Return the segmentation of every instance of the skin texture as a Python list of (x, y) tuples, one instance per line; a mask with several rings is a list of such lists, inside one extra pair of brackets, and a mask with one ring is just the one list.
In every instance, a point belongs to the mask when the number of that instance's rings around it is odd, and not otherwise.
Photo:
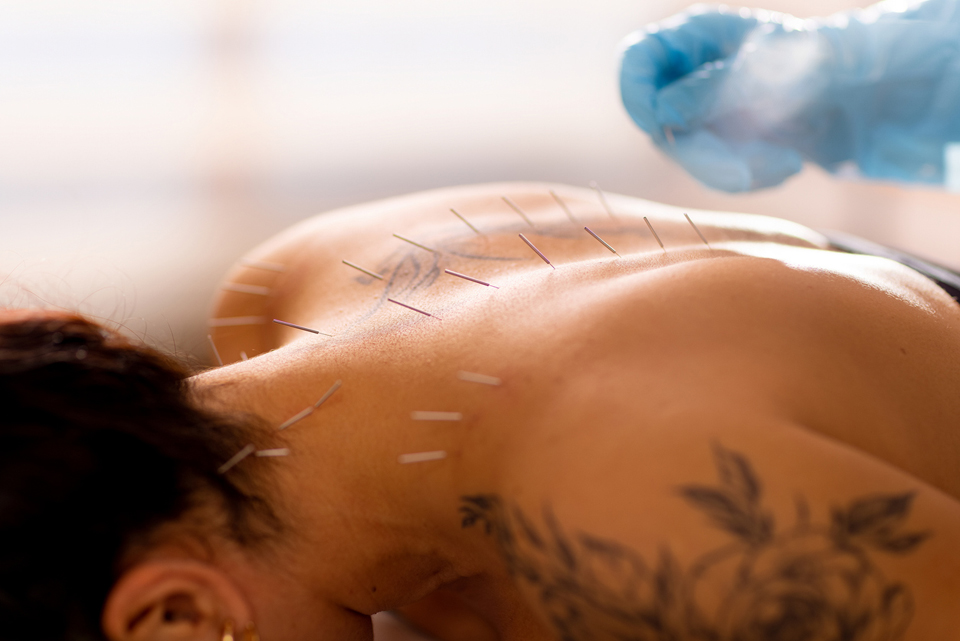
[[(763, 217), (689, 212), (710, 244), (704, 244), (679, 209), (608, 195), (612, 216), (593, 192), (555, 185), (507, 183), (430, 192), (317, 216), (270, 240), (246, 258), (283, 265), (283, 272), (238, 264), (224, 281), (269, 288), (269, 295), (223, 290), (211, 316), (277, 318), (332, 334), (329, 338), (270, 323), (213, 328), (213, 337), (226, 366), (193, 379), (198, 401), (223, 410), (253, 412), (275, 427), (312, 405), (339, 379), (343, 385), (309, 415), (282, 431), (290, 456), (244, 459), (273, 479), (276, 508), (289, 527), (265, 550), (243, 550), (219, 540), (194, 550), (173, 533), (166, 544), (130, 560), (131, 571), (192, 560), (215, 574), (142, 597), (154, 576), (119, 583), (103, 616), (110, 638), (215, 638), (223, 619), (257, 622), (264, 640), (371, 639), (368, 614), (404, 607), (410, 619), (446, 638), (556, 639), (621, 638), (608, 613), (613, 605), (633, 611), (654, 607), (649, 598), (568, 559), (591, 557), (577, 546), (587, 539), (614, 542), (620, 559), (641, 559), (628, 567), (661, 567), (667, 549), (678, 585), (700, 585), (695, 607), (715, 613), (718, 603), (746, 603), (743, 584), (691, 579), (714, 551), (734, 546), (784, 555), (806, 522), (832, 557), (848, 559), (848, 540), (866, 540), (864, 574), (891, 592), (853, 639), (949, 639), (960, 626), (950, 605), (959, 595), (960, 557), (952, 543), (960, 533), (960, 398), (960, 308), (934, 284), (896, 263), (826, 251), (823, 239), (806, 228)], [(190, 634), (172, 635), (159, 615), (153, 628), (138, 628), (137, 611), (164, 612), (185, 601)], [(588, 587), (596, 578), (607, 587), (608, 603), (584, 607), (576, 595), (605, 593)], [(446, 451), (444, 460), (403, 465), (399, 454)], [(460, 421), (415, 421), (417, 411), (459, 412)], [(459, 370), (498, 377), (498, 387), (460, 380)], [(552, 269), (517, 237), (522, 232), (554, 263)], [(452, 269), (498, 286), (487, 287), (443, 273)], [(742, 606), (741, 623), (771, 609)], [(582, 230), (585, 224), (618, 251), (614, 254)], [(383, 276), (378, 280), (341, 263), (345, 259)], [(466, 618), (443, 623), (436, 606)], [(777, 539), (757, 535), (768, 517)], [(709, 623), (733, 639), (729, 620)], [(501, 200), (504, 194), (518, 205), (532, 224)], [(395, 238), (394, 232), (437, 251), (428, 251)], [(549, 192), (552, 188), (571, 211), (575, 224)], [(452, 206), (479, 230), (479, 235), (450, 212)], [(667, 250), (663, 251), (642, 217), (647, 216)], [(807, 627), (825, 624), (804, 609)], [(817, 611), (849, 611), (847, 601)], [(414, 306), (430, 316), (393, 304), (388, 298)]]

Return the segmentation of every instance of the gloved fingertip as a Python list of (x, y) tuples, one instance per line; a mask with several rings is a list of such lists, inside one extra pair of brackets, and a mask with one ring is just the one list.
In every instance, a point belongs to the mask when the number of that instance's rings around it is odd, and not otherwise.
[(727, 164), (705, 168), (707, 171), (691, 171), (691, 175), (706, 186), (712, 189), (729, 193), (740, 193), (747, 192), (753, 189), (749, 171), (740, 163), (735, 164)]
[(775, 170), (767, 167), (752, 173), (752, 178), (750, 190), (766, 189), (780, 185), (788, 178), (800, 172), (803, 167), (798, 155), (798, 162), (776, 168)]
[(634, 123), (647, 133), (652, 133), (660, 128), (657, 122), (655, 111), (655, 91), (650, 87), (628, 83), (621, 83), (621, 98), (625, 109)]
[(732, 151), (745, 160), (750, 170), (751, 176), (751, 189), (760, 189), (772, 187), (780, 184), (789, 177), (801, 171), (803, 167), (803, 159), (795, 149), (772, 144), (761, 140), (757, 140), (737, 146)]
[(674, 143), (662, 148), (679, 163), (696, 179), (708, 187), (730, 193), (749, 191), (752, 187), (753, 180), (749, 165), (734, 153), (725, 142), (707, 130), (700, 130), (690, 133), (674, 132)]

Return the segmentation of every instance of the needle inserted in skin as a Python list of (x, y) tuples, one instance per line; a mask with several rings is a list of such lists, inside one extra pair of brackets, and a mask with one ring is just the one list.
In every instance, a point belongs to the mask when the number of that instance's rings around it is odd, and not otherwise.
[(426, 452), (421, 452), (417, 453), (403, 454), (398, 457), (398, 462), (401, 464), (407, 464), (441, 460), (447, 458), (447, 453), (444, 451), (430, 451)]
[(469, 227), (472, 230), (476, 233), (482, 236), (482, 232), (481, 232), (465, 218), (455, 210), (452, 208), (450, 208), (450, 211)]
[(222, 367), (223, 363), (222, 359), (217, 349), (212, 337), (209, 333), (207, 337), (212, 350), (216, 360), (219, 366)]
[(248, 267), (277, 272), (285, 272), (285, 266), (281, 264), (264, 261), (241, 259), (240, 264)]
[(484, 384), (494, 386), (499, 386), (501, 383), (501, 379), (493, 376), (464, 371), (459, 371), (457, 375), (459, 379), (463, 381)]
[(337, 380), (325, 394), (314, 404), (314, 408), (318, 408), (338, 390), (341, 386), (342, 382), (341, 380)]
[(588, 227), (585, 226), (584, 229), (586, 231), (594, 238), (606, 247), (606, 248), (619, 257), (621, 257), (617, 251)]
[(430, 411), (413, 411), (411, 415), (412, 420), (425, 421), (458, 421), (462, 420), (462, 414), (458, 412)]
[(221, 289), (234, 292), (259, 295), (267, 296), (271, 293), (271, 289), (267, 287), (262, 286), (234, 283), (229, 283), (221, 286)]
[(248, 444), (226, 462), (218, 468), (217, 472), (222, 475), (231, 469), (255, 451), (255, 447), (251, 444)]
[(327, 336), (332, 336), (332, 335), (310, 328), (292, 323), (276, 319), (273, 319), (273, 322), (279, 324), (311, 333), (315, 334), (319, 334)]
[(686, 219), (696, 232), (700, 238), (705, 244), (706, 246), (712, 250), (712, 248), (709, 243), (699, 229), (691, 219), (687, 213), (683, 213)]
[(530, 241), (521, 233), (519, 236), (521, 240), (522, 240), (544, 261), (554, 269), (556, 269), (554, 265), (547, 259), (545, 255), (536, 248), (531, 241)]
[(241, 361), (247, 361), (248, 359), (248, 357), (245, 351), (240, 351), (240, 355)]
[(388, 297), (388, 301), (411, 310), (427, 316), (441, 320), (440, 318), (434, 315), (427, 312), (406, 304), (395, 300)]
[(337, 391), (341, 386), (342, 380), (337, 380), (324, 394), (315, 404), (306, 408), (289, 419), (279, 426), (277, 430), (283, 430), (311, 415), (317, 409)]
[(532, 227), (535, 225), (532, 222), (524, 212), (509, 198), (505, 196), (502, 196), (502, 200), (524, 219), (525, 222)]
[(283, 423), (278, 427), (278, 431), (283, 430), (302, 420), (313, 413), (314, 409), (314, 406), (309, 406), (292, 417)]
[(482, 285), (499, 289), (499, 287), (491, 284), (487, 282), (474, 278), (449, 269), (444, 269), (445, 273), (454, 276)]
[(549, 192), (571, 221), (575, 224), (579, 224), (579, 222), (574, 216), (566, 204), (553, 190), (549, 190)]
[(289, 448), (274, 448), (272, 449), (257, 450), (254, 454), (258, 457), (280, 457), (287, 456), (291, 453)]
[(216, 318), (208, 320), (208, 327), (222, 327), (263, 324), (267, 323), (266, 317), (248, 316), (241, 316), (239, 317), (230, 317)]
[(432, 248), (426, 246), (404, 237), (394, 233), (393, 236), (401, 240), (420, 248), (433, 253), (438, 253), (438, 251)]
[(643, 219), (651, 232), (654, 236), (659, 245), (664, 252), (667, 252), (660, 238), (650, 222), (646, 216), (644, 216)]
[(342, 263), (353, 268), (362, 272), (374, 278), (378, 279), (383, 280), (383, 276), (377, 273), (370, 271), (359, 266), (351, 262), (346, 260), (342, 260)]
[(596, 181), (591, 181), (589, 185), (591, 188), (595, 190), (602, 205), (610, 217), (614, 219), (614, 220), (618, 220), (607, 201), (604, 192), (600, 188)]

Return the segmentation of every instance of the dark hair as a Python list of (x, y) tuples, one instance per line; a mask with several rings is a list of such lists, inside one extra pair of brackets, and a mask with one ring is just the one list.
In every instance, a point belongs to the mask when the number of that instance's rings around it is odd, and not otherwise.
[(103, 639), (99, 620), (106, 596), (117, 577), (122, 552), (161, 525), (215, 499), (221, 519), (210, 527), (244, 544), (253, 544), (275, 521), (265, 501), (255, 494), (256, 482), (239, 467), (224, 476), (216, 473), (219, 466), (251, 441), (252, 424), (199, 410), (189, 399), (186, 368), (156, 351), (131, 345), (125, 338), (79, 317), (39, 312), (0, 321), (0, 638), (21, 641), (83, 640)]

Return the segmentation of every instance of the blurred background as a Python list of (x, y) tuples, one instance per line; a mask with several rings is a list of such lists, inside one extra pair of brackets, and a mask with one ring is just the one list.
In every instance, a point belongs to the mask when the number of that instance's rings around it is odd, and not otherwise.
[[(335, 207), (441, 186), (501, 180), (542, 180), (584, 185), (594, 179), (606, 190), (682, 206), (762, 213), (791, 219), (814, 227), (841, 229), (960, 268), (960, 196), (935, 190), (838, 180), (812, 167), (780, 188), (734, 197), (704, 189), (659, 154), (622, 111), (616, 82), (618, 43), (628, 32), (686, 8), (685, 0), (178, 0), (96, 1), (0, 0), (0, 305), (65, 307), (108, 318), (152, 343), (206, 360), (205, 320), (217, 279), (238, 256), (274, 233), (303, 218)], [(767, 0), (763, 7), (809, 17), (869, 4), (847, 0)]]

